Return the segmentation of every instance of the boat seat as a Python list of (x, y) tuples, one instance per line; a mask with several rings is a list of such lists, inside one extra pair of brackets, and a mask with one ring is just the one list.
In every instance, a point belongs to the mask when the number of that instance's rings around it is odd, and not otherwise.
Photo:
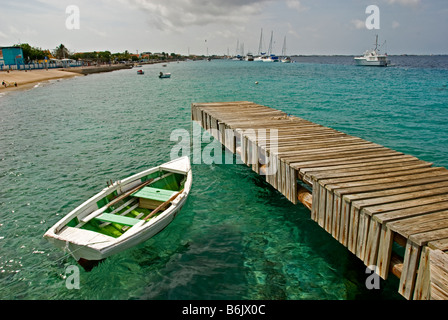
[(96, 219), (107, 222), (115, 223), (128, 226), (133, 226), (142, 220), (113, 214), (104, 213), (94, 219)]
[(140, 190), (132, 194), (133, 197), (139, 198), (139, 208), (153, 209), (157, 208), (161, 204), (169, 200), (176, 192), (171, 190), (161, 189), (150, 187), (145, 187)]
[(170, 199), (175, 192), (175, 191), (150, 187), (145, 187), (140, 190), (132, 194), (133, 197), (136, 197), (146, 199), (159, 201), (164, 202)]

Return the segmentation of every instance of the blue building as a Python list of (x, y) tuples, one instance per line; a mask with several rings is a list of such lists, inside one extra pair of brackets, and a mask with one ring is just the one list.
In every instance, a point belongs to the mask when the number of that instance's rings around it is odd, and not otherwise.
[(17, 65), (17, 67), (24, 64), (24, 59), (23, 52), (22, 48), (18, 47), (0, 47), (0, 66), (3, 65), (8, 66), (13, 65)]

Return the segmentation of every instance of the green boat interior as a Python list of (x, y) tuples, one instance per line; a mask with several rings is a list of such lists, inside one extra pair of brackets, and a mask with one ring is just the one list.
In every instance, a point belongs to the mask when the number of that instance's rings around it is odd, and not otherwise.
[[(186, 176), (182, 174), (173, 173), (161, 170), (153, 173), (141, 179), (142, 183), (148, 182), (147, 185), (108, 207), (104, 212), (84, 223), (75, 218), (67, 225), (93, 231), (116, 238), (121, 236), (127, 230), (142, 220), (150, 218), (151, 220), (165, 211), (169, 206), (167, 202), (180, 191), (184, 188), (184, 184), (186, 180)], [(115, 191), (96, 203), (99, 209), (106, 206), (118, 197), (117, 191)]]

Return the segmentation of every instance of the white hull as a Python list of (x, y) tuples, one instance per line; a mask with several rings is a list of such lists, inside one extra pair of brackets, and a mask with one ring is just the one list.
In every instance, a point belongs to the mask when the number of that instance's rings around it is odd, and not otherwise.
[(386, 60), (368, 60), (364, 58), (355, 58), (355, 61), (358, 66), (373, 66), (382, 67), (386, 67), (388, 63), (387, 62)]
[(360, 66), (365, 66), (386, 67), (388, 64), (388, 59), (387, 55), (381, 54), (379, 53), (378, 44), (378, 37), (377, 35), (376, 40), (375, 49), (366, 51), (363, 56), (357, 57), (354, 58), (357, 65)]
[(253, 61), (258, 62), (279, 62), (279, 61), (278, 57), (262, 56), (258, 57), (257, 57), (253, 59)]
[[(79, 206), (59, 221), (45, 233), (44, 237), (60, 249), (68, 251), (79, 263), (80, 260), (97, 261), (102, 260), (112, 255), (132, 247), (147, 240), (157, 234), (172, 222), (185, 203), (191, 188), (192, 180), (192, 174), (189, 159), (184, 157), (142, 172), (132, 176), (122, 181), (119, 181), (108, 187)], [(186, 179), (182, 193), (177, 196), (172, 202), (170, 207), (157, 216), (147, 221), (143, 219), (116, 238), (96, 232), (66, 225), (75, 218), (81, 221), (90, 215), (98, 209), (97, 202), (113, 192), (117, 190), (118, 196), (124, 194), (142, 183), (140, 179), (163, 169), (164, 172), (172, 172), (186, 175)]]

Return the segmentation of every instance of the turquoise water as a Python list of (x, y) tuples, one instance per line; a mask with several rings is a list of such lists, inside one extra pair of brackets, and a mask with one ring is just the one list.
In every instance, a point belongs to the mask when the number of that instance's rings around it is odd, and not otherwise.
[[(33, 89), (0, 96), (0, 299), (281, 299), (298, 300), (321, 299), (401, 299), (397, 292), (399, 282), (393, 277), (382, 283), (379, 291), (366, 290), (365, 266), (309, 218), (309, 211), (300, 205), (294, 206), (244, 165), (193, 164), (193, 189), (186, 205), (173, 223), (157, 236), (134, 248), (111, 257), (90, 272), (80, 271), (80, 290), (66, 288), (66, 268), (76, 263), (70, 256), (50, 245), (42, 236), (48, 228), (75, 207), (106, 186), (106, 181), (120, 179), (171, 159), (169, 150), (177, 144), (169, 138), (174, 129), (191, 130), (190, 103), (247, 100), (285, 111), (289, 113), (433, 162), (437, 165), (448, 167), (448, 63), (406, 65), (383, 69), (359, 68), (339, 58), (322, 58), (290, 64), (270, 64), (228, 61), (170, 63), (165, 69), (158, 65), (144, 66), (145, 75), (137, 75), (135, 69), (92, 75), (44, 84)], [(159, 71), (172, 72), (172, 79), (157, 79)], [(439, 57), (426, 57), (429, 62)]]

